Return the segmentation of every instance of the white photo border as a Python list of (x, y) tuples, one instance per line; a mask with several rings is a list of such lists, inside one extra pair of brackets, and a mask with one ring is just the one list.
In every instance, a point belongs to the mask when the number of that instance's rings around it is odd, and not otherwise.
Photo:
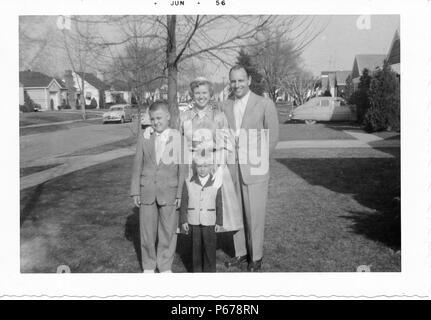
[[(1, 3), (2, 29), (1, 34), (3, 76), (0, 80), (6, 96), (1, 105), (2, 114), (8, 114), (9, 120), (2, 123), (2, 142), (1, 191), (3, 207), (0, 217), (0, 298), (58, 298), (169, 299), (226, 298), (245, 299), (384, 298), (427, 298), (430, 294), (430, 220), (429, 216), (430, 206), (430, 142), (429, 135), (431, 90), (429, 83), (431, 73), (430, 60), (430, 8), (425, 0), (415, 1), (359, 0), (352, 2), (337, 0), (328, 1), (306, 0), (296, 1), (268, 0), (252, 2), (244, 0), (226, 0), (227, 5), (222, 8), (213, 5), (214, 1), (200, 0), (200, 8), (193, 4), (198, 1), (185, 0), (187, 6), (172, 9), (168, 0), (146, 1), (135, 1), (131, 0), (113, 1), (38, 0)], [(18, 111), (11, 113), (10, 109), (18, 104), (18, 19), (21, 15), (100, 14), (197, 14), (296, 14), (300, 15), (389, 14), (400, 14), (400, 26), (402, 70), (401, 85), (401, 119), (402, 135), (401, 142), (402, 270), (398, 273), (223, 273), (201, 274), (20, 274), (19, 185), (19, 152)]]

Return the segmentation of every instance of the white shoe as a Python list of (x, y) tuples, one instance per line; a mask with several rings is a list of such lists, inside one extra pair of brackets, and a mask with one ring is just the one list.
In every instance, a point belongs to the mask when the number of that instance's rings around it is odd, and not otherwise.
[(155, 273), (155, 271), (153, 270), (144, 270), (143, 273)]
[(170, 270), (166, 270), (161, 272), (159, 273), (172, 273), (172, 271)]

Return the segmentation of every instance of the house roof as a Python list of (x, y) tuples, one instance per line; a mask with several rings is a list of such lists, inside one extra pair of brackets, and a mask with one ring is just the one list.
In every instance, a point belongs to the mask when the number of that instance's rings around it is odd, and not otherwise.
[(400, 38), (398, 30), (396, 30), (393, 38), (391, 44), (389, 51), (387, 56), (388, 64), (391, 65), (395, 64), (400, 63)]
[(355, 61), (357, 65), (359, 75), (362, 75), (362, 73), (365, 68), (371, 71), (375, 70), (378, 67), (382, 67), (383, 65), (384, 60), (387, 56), (384, 54), (359, 54), (355, 56)]
[(89, 83), (91, 85), (100, 90), (104, 90), (109, 89), (109, 86), (103, 82), (103, 81), (98, 78), (92, 73), (76, 72), (81, 78), (83, 77), (85, 81)]
[(321, 71), (321, 76), (329, 76), (327, 75), (337, 72), (335, 71)]
[(109, 85), (108, 85), (110, 89), (117, 91), (131, 91), (131, 87), (127, 82), (120, 80), (115, 80), (111, 82), (110, 81)]
[(346, 81), (347, 77), (351, 74), (351, 71), (336, 71), (336, 77), (337, 85), (346, 85)]
[(40, 72), (39, 72), (27, 70), (25, 71), (20, 71), (19, 74), (19, 78), (20, 84), (21, 82), (24, 87), (35, 87), (44, 88), (48, 87), (53, 80), (54, 79), (59, 84), (61, 88), (65, 89), (65, 86), (62, 80), (52, 77), (49, 76)]

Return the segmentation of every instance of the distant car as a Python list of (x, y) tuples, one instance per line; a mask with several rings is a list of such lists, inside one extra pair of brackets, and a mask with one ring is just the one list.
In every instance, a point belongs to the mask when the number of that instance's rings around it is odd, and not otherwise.
[(344, 99), (340, 97), (316, 97), (297, 107), (290, 113), (289, 118), (291, 120), (304, 120), (308, 124), (313, 124), (317, 121), (356, 121), (356, 106), (352, 105), (348, 105)]
[(149, 115), (148, 108), (147, 109), (147, 110), (142, 113), (140, 123), (141, 121), (141, 126), (144, 130), (147, 127), (151, 126), (151, 120)]
[(126, 104), (118, 104), (111, 106), (108, 111), (103, 114), (103, 124), (107, 123), (108, 122), (117, 122), (124, 123), (127, 121), (132, 121), (132, 115), (131, 106)]

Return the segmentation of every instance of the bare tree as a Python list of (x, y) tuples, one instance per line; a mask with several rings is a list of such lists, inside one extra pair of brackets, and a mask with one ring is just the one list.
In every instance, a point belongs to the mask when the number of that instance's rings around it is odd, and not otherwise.
[(271, 99), (275, 102), (279, 92), (283, 91), (286, 85), (292, 84), (295, 87), (289, 88), (289, 91), (296, 92), (300, 83), (299, 78), (302, 78), (307, 73), (303, 71), (301, 55), (303, 50), (326, 28), (327, 24), (322, 26), (318, 26), (314, 24), (314, 17), (310, 16), (303, 16), (299, 17), (292, 17), (286, 18), (285, 22), (272, 28), (266, 28), (261, 34), (264, 40), (259, 44), (251, 47), (251, 55), (254, 59), (264, 80), (266, 91)]
[(280, 88), (290, 96), (294, 101), (295, 105), (300, 105), (304, 103), (311, 97), (315, 95), (316, 90), (319, 79), (316, 77), (314, 77), (310, 72), (301, 71), (287, 76), (280, 81)]
[[(97, 31), (91, 21), (85, 20), (82, 21), (77, 17), (72, 16), (67, 18), (71, 20), (70, 25), (71, 26), (70, 30), (62, 29), (63, 43), (70, 66), (74, 73), (80, 77), (81, 81), (77, 81), (78, 90), (80, 91), (80, 101), (83, 119), (86, 120), (86, 104), (85, 89), (86, 75), (89, 70), (94, 70), (96, 64), (100, 61), (100, 57), (105, 49), (97, 44)], [(99, 89), (101, 96), (99, 99), (99, 107), (104, 98), (103, 96), (104, 91)]]
[[(168, 100), (172, 116), (172, 126), (177, 127), (178, 121), (177, 95), (179, 80), (178, 75), (182, 65), (191, 59), (199, 59), (206, 62), (215, 63), (220, 63), (226, 66), (232, 65), (235, 56), (239, 48), (256, 47), (269, 43), (281, 35), (289, 35), (288, 39), (295, 44), (295, 50), (299, 51), (311, 41), (315, 32), (312, 27), (312, 19), (294, 16), (208, 16), (204, 15), (184, 16), (170, 15), (166, 16), (137, 16), (115, 17), (111, 19), (107, 17), (77, 17), (81, 22), (86, 21), (93, 24), (98, 23), (104, 23), (117, 24), (122, 30), (126, 22), (140, 22), (140, 28), (135, 30), (130, 29), (120, 35), (114, 33), (117, 37), (101, 36), (93, 36), (91, 40), (93, 44), (105, 49), (121, 48), (138, 39), (146, 43), (145, 47), (150, 48), (158, 53), (152, 63), (162, 66), (161, 73), (154, 78), (166, 80), (168, 87)], [(149, 82), (155, 79), (148, 79)]]

